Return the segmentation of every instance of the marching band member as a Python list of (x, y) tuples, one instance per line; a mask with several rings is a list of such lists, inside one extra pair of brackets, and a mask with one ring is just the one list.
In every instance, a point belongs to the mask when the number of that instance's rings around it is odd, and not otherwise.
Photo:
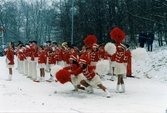
[(114, 73), (115, 64), (116, 64), (115, 58), (115, 54), (111, 55), (107, 55), (109, 56), (110, 66), (109, 74), (111, 75), (111, 79), (108, 80), (114, 81), (115, 80), (115, 76), (116, 76)]
[(75, 76), (81, 73), (84, 73), (82, 74), (86, 77), (85, 78), (83, 81), (82, 79), (80, 83), (88, 89), (89, 93), (93, 93), (94, 92), (92, 87), (95, 86), (97, 86), (105, 92), (106, 92), (107, 96), (107, 98), (110, 98), (110, 93), (106, 87), (101, 83), (101, 79), (100, 78), (94, 71), (96, 67), (94, 66), (89, 65), (90, 63), (89, 59), (86, 57), (80, 57), (79, 62), (80, 67), (76, 70), (71, 72), (71, 74), (75, 75)]
[[(80, 81), (84, 79), (83, 73), (82, 75), (81, 73), (76, 76), (72, 75), (74, 76), (71, 76), (71, 82), (74, 86), (74, 90), (72, 91), (78, 91), (78, 89), (85, 90), (85, 88), (81, 86)], [(70, 63), (70, 66), (65, 67), (62, 69), (65, 69), (69, 71), (70, 72), (76, 70), (79, 66), (78, 61), (77, 63), (78, 59), (77, 57), (74, 53), (72, 56), (71, 54), (69, 59)]]
[(9, 70), (9, 73), (7, 81), (11, 81), (12, 79), (12, 73), (13, 75), (12, 69), (14, 66), (14, 44), (15, 43), (11, 42), (9, 43), (9, 47), (7, 51), (4, 51), (4, 52), (6, 56), (6, 66)]
[(65, 66), (65, 63), (63, 59), (64, 50), (62, 48), (61, 44), (58, 44), (58, 49), (56, 49), (55, 53), (57, 65), (59, 65), (63, 67)]
[[(125, 47), (122, 43), (122, 41), (123, 41), (125, 37), (125, 33), (120, 29), (119, 28), (116, 28), (112, 29), (110, 33), (110, 36), (114, 41), (115, 39), (117, 51), (116, 52), (114, 55), (114, 59), (116, 62), (114, 69), (114, 74), (118, 76), (117, 84), (116, 89), (116, 93), (121, 92), (119, 93), (124, 93), (125, 91), (125, 87), (123, 77), (125, 75), (126, 71), (126, 61), (127, 63), (125, 56)], [(119, 91), (119, 87), (121, 84), (122, 90), (123, 91)]]
[[(116, 61), (114, 73), (115, 74), (118, 76), (117, 85), (116, 93), (120, 93), (118, 92), (123, 93), (125, 92), (124, 80), (123, 79), (124, 75), (126, 72), (126, 66), (125, 51), (125, 46), (124, 45), (120, 43), (120, 45), (118, 45), (117, 51), (115, 55), (115, 61)], [(123, 91), (119, 91), (119, 87), (121, 84), (122, 90)]]
[[(49, 67), (49, 73), (51, 70), (52, 66), (56, 65), (56, 59), (55, 52), (57, 48), (56, 44), (56, 42), (54, 46), (52, 46), (52, 52), (47, 52), (47, 55)], [(45, 81), (50, 82), (54, 81), (54, 78), (52, 74), (50, 72), (50, 78), (47, 80)]]
[(19, 65), (19, 73), (22, 74), (23, 74), (23, 71), (24, 67), (23, 69), (24, 63), (24, 59), (25, 59), (23, 51), (23, 45), (21, 45), (19, 51), (18, 51)]
[(92, 49), (90, 53), (90, 57), (91, 63), (90, 65), (95, 66), (96, 64), (99, 60), (99, 54), (98, 45), (95, 43), (94, 42)]
[(80, 56), (84, 56), (88, 57), (88, 52), (85, 44), (83, 47), (82, 45), (82, 49), (80, 53)]
[[(108, 60), (108, 55), (106, 51), (104, 49), (104, 45), (102, 44), (100, 44), (98, 49), (99, 51), (99, 60)], [(105, 75), (99, 75), (102, 80), (106, 79), (105, 78)]]
[(108, 55), (106, 51), (104, 49), (104, 45), (102, 44), (100, 45), (99, 46), (99, 59), (102, 60), (100, 59), (107, 60), (108, 59)]
[(75, 44), (70, 45), (72, 46), (76, 54), (79, 55), (79, 50)]
[(132, 75), (132, 58), (131, 51), (129, 49), (129, 45), (128, 44), (124, 45), (126, 46), (125, 56), (127, 60), (127, 64), (126, 77), (135, 77), (133, 76)]
[(32, 53), (32, 48), (31, 50), (32, 46), (32, 40), (31, 42), (30, 40), (28, 45), (26, 45), (27, 49), (27, 54), (28, 68), (28, 74), (27, 78), (32, 78), (32, 63), (31, 59)]
[[(45, 51), (48, 52), (51, 50), (51, 41), (46, 41), (45, 46)], [(47, 59), (45, 71), (48, 72), (49, 72), (49, 61), (47, 60), (49, 60), (47, 56)]]
[(24, 55), (24, 70), (23, 68), (24, 72), (23, 70), (24, 73), (22, 73), (26, 76), (28, 76), (28, 61), (27, 57), (29, 56), (29, 45), (27, 44), (26, 43), (25, 48), (23, 51)]
[(61, 46), (63, 51), (62, 50), (62, 55), (64, 63), (65, 66), (69, 66), (70, 62), (69, 64), (69, 47), (68, 47), (70, 43), (68, 42), (64, 42), (61, 44), (58, 45)]
[(38, 50), (37, 41), (32, 41), (31, 51), (32, 51), (31, 59), (32, 65), (31, 64), (32, 68), (32, 80), (36, 80), (37, 78), (37, 68), (36, 70), (38, 58)]
[(95, 35), (91, 35), (93, 34), (89, 35), (84, 39), (84, 44), (91, 49), (90, 50), (89, 52), (88, 50), (88, 58), (90, 59), (91, 63), (92, 67), (93, 65), (94, 67), (99, 59), (99, 54), (97, 42), (97, 37), (96, 39)]
[(39, 46), (38, 59), (38, 67), (40, 70), (40, 76), (39, 80), (34, 80), (34, 82), (44, 82), (45, 80), (45, 73), (46, 59), (46, 52), (44, 51), (44, 47), (43, 46)]
[(17, 63), (17, 68), (15, 68), (19, 71), (20, 70), (19, 61), (18, 54), (20, 47), (22, 44), (23, 43), (19, 42), (16, 49), (16, 53)]

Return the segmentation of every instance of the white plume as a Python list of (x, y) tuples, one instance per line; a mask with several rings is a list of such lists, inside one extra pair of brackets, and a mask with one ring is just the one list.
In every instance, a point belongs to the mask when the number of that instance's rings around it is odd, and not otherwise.
[(142, 48), (137, 48), (131, 52), (132, 54), (132, 58), (136, 60), (145, 60), (148, 56), (146, 49)]
[(116, 52), (116, 48), (115, 44), (114, 44), (110, 42), (106, 44), (104, 48), (107, 53), (111, 55), (112, 55)]
[(51, 67), (51, 72), (50, 72), (52, 76), (54, 76), (55, 78), (56, 73), (63, 68), (59, 65), (55, 65)]
[(110, 65), (109, 67), (109, 60), (102, 60), (97, 62), (95, 72), (99, 74), (100, 75), (106, 75), (108, 73)]

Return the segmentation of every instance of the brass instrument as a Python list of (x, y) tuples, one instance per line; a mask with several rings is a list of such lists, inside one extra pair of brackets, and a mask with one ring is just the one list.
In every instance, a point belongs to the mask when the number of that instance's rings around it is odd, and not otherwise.
[(67, 42), (64, 42), (61, 44), (64, 49), (66, 50), (67, 49), (66, 45), (67, 47)]

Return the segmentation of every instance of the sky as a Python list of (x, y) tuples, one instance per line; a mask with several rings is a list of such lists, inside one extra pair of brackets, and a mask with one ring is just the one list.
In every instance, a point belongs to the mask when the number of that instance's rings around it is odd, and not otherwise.
[[(51, 4), (52, 1), (61, 1), (59, 0), (44, 0), (48, 2), (48, 4)], [(24, 0), (26, 1), (30, 3), (31, 2), (40, 1), (42, 0)], [(19, 0), (3, 0), (0, 2), (7, 1), (21, 1)]]
[[(142, 61), (136, 61), (134, 58), (132, 63), (133, 69), (132, 67), (133, 76), (136, 76), (141, 79), (133, 78), (128, 78), (124, 79), (126, 93), (115, 93), (117, 79), (115, 76), (115, 81), (111, 81), (107, 80), (112, 77), (107, 74), (101, 82), (107, 87), (111, 94), (111, 98), (106, 98), (106, 94), (100, 89), (94, 88), (94, 94), (89, 94), (85, 91), (81, 91), (75, 92), (71, 91), (74, 87), (69, 83), (61, 84), (58, 82), (54, 82), (50, 83), (46, 82), (40, 82), (38, 83), (34, 82), (25, 76), (21, 74), (16, 69), (17, 65), (16, 58), (15, 61), (16, 63), (13, 69), (13, 77), (12, 81), (5, 81), (8, 76), (8, 70), (5, 65), (5, 57), (0, 57), (0, 63), (1, 61), (0, 70), (0, 112), (38, 112), (71, 113), (108, 113), (144, 113), (164, 113), (167, 109), (167, 78), (166, 74), (167, 66), (166, 61), (167, 63), (167, 46), (158, 47), (156, 42), (153, 49), (153, 52), (148, 52), (149, 57)], [(46, 73), (45, 79), (49, 79), (49, 73)], [(146, 74), (152, 79), (149, 79), (145, 76)], [(38, 71), (38, 78), (39, 76), (39, 68)], [(58, 93), (53, 93), (56, 91)]]

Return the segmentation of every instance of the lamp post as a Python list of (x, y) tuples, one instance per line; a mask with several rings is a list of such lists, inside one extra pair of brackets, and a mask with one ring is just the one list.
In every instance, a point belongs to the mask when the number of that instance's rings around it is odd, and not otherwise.
[(71, 44), (73, 44), (74, 32), (74, 0), (72, 0), (72, 20), (71, 31), (72, 29), (71, 34)]
[(2, 47), (4, 50), (4, 29), (2, 28), (0, 28), (0, 32), (2, 32), (1, 39), (2, 37)]

